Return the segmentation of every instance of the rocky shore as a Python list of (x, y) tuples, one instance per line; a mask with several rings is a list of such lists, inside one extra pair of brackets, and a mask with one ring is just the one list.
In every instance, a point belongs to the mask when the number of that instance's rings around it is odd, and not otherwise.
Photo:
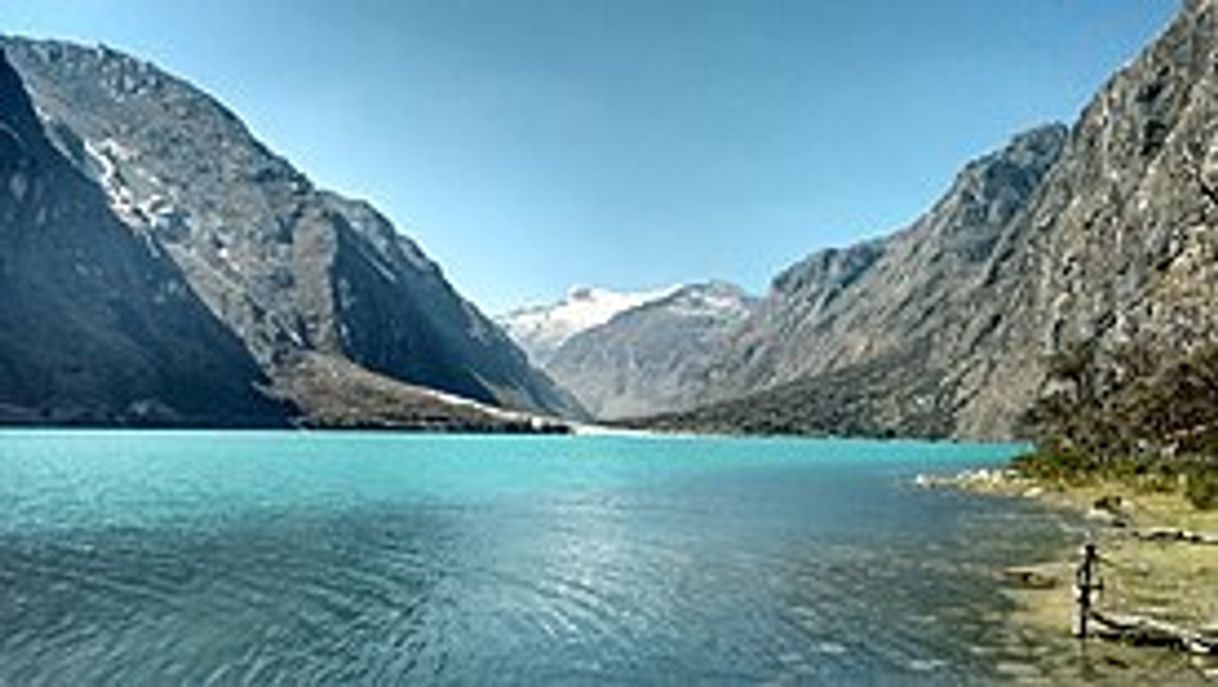
[[(1218, 684), (1218, 512), (1195, 509), (1180, 494), (1138, 490), (1122, 483), (1095, 482), (1086, 484), (1045, 483), (1008, 468), (972, 470), (950, 475), (919, 475), (915, 482), (923, 488), (959, 490), (999, 498), (1033, 499), (1080, 524), (1077, 539), (1050, 559), (995, 572), (1014, 605), (1009, 627), (1012, 642), (1021, 646), (1030, 663), (1010, 672), (1017, 681), (1060, 683), (1145, 684), (1153, 681), (1174, 684)], [(1101, 589), (1089, 618), (1091, 631), (1085, 641), (1075, 638), (1078, 614), (1074, 576), (1080, 561), (1079, 547), (1087, 539), (1098, 546)]]

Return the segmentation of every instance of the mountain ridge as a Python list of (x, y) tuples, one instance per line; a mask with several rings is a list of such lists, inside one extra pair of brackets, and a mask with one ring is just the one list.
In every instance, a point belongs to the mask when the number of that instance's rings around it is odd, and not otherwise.
[[(818, 310), (816, 297), (800, 299), (773, 288), (759, 314), (724, 360), (710, 394), (717, 403), (691, 413), (653, 419), (652, 426), (689, 430), (888, 434), (1009, 440), (1020, 435), (1021, 418), (1059, 382), (1049, 378), (1052, 359), (1079, 346), (1090, 351), (1096, 385), (1115, 387), (1132, 373), (1119, 351), (1129, 346), (1154, 351), (1156, 365), (1169, 366), (1217, 340), (1214, 254), (1218, 254), (1218, 138), (1211, 122), (1218, 121), (1218, 79), (1212, 67), (1218, 57), (1218, 19), (1213, 2), (1187, 2), (1164, 32), (1133, 61), (1110, 77), (1067, 132), (1058, 126), (1044, 163), (1003, 165), (986, 203), (963, 193), (971, 176), (968, 166), (946, 196), (907, 232), (895, 234), (871, 263), (865, 249), (863, 273)], [(832, 279), (809, 268), (795, 271), (808, 277), (795, 295), (830, 292)], [(878, 287), (868, 296), (866, 284), (898, 283), (921, 284), (906, 301)], [(900, 260), (891, 251), (909, 233), (920, 238)], [(963, 253), (952, 251), (952, 236), (982, 238)], [(955, 261), (956, 268), (918, 267), (926, 256)], [(870, 313), (868, 325), (849, 326), (849, 314)], [(891, 280), (870, 276), (887, 263)]]
[[(1056, 162), (1066, 138), (1065, 126), (1049, 123), (1016, 135), (1002, 148), (967, 163), (932, 208), (905, 228), (884, 237), (815, 252), (778, 274), (758, 309), (736, 332), (708, 376), (708, 384), (701, 394), (712, 402), (687, 418), (691, 427), (708, 423), (715, 432), (730, 429), (734, 415), (748, 431), (807, 433), (851, 433), (940, 437), (957, 433), (955, 418), (959, 387), (970, 382), (950, 366), (964, 355), (959, 351), (985, 334), (977, 330), (967, 298), (975, 284), (983, 280), (1008, 225), (1032, 198), (1042, 178)], [(658, 426), (682, 426), (682, 417), (669, 415), (655, 420)]]
[(0, 275), (0, 381), (0, 424), (202, 425), (275, 426), (286, 424), (282, 407), (256, 390), (270, 383), (242, 345), (194, 295), (176, 265), (154, 246), (129, 232), (111, 211), (102, 191), (47, 139), (22, 80), (0, 51)]
[[(58, 154), (103, 192), (111, 213), (127, 231), (167, 257), (180, 271), (191, 292), (239, 339), (274, 388), (276, 378), (287, 376), (305, 354), (317, 353), (353, 363), (401, 384), (434, 388), (487, 404), (538, 413), (583, 417), (578, 404), (535, 368), (499, 328), (451, 288), (440, 269), (370, 205), (315, 188), (309, 179), (254, 138), (232, 111), (184, 81), (145, 62), (104, 47), (89, 48), (62, 41), (39, 41), (3, 36), (0, 44), (36, 107), (38, 121)], [(278, 397), (303, 387), (279, 385)], [(287, 402), (308, 407), (311, 399), (287, 398)]]
[(570, 338), (588, 329), (604, 324), (621, 312), (664, 297), (684, 286), (679, 284), (666, 287), (636, 291), (621, 291), (595, 286), (572, 286), (563, 298), (550, 303), (523, 306), (499, 315), (495, 319), (526, 352), (535, 363), (543, 367), (554, 353)]
[(621, 311), (602, 324), (585, 329), (564, 341), (545, 362), (544, 369), (560, 384), (572, 392), (597, 419), (612, 420), (689, 408), (696, 404), (710, 366), (735, 327), (751, 313), (757, 302), (739, 287), (724, 281), (686, 284), (665, 295)]
[[(1218, 296), (1218, 163), (1218, 12), (1209, 0), (1190, 0), (1155, 42), (1108, 80), (1070, 126), (1049, 123), (1016, 135), (1005, 146), (966, 164), (937, 202), (911, 224), (885, 237), (813, 253), (777, 274), (762, 301), (715, 316), (680, 318), (699, 309), (674, 301), (690, 284), (659, 295), (580, 291), (554, 306), (518, 310), (498, 320), (532, 355), (604, 417), (661, 412), (636, 424), (668, 429), (1007, 439), (1019, 436), (1022, 416), (1055, 388), (1051, 360), (1074, 349), (1090, 351), (1091, 384), (1118, 389), (1133, 373), (1120, 351), (1152, 350), (1160, 366), (1171, 366), (1218, 340), (1213, 304)], [(27, 161), (46, 160), (50, 171), (72, 168), (85, 223), (128, 229), (129, 248), (109, 247), (105, 232), (80, 230), (76, 248), (38, 247), (56, 269), (73, 266), (79, 249), (113, 256), (96, 281), (141, 293), (123, 325), (109, 302), (82, 300), (87, 333), (115, 343), (106, 352), (151, 371), (135, 385), (144, 393), (157, 389), (155, 364), (127, 350), (165, 357), (165, 344), (140, 323), (154, 322), (155, 283), (174, 283), (174, 273), (198, 305), (181, 305), (183, 331), (215, 318), (255, 364), (217, 339), (213, 348), (233, 355), (214, 362), (245, 387), (269, 389), (271, 399), (317, 408), (330, 379), (335, 393), (357, 399), (341, 378), (348, 373), (365, 390), (396, 383), (438, 389), (486, 404), (584, 418), (580, 402), (538, 369), (502, 329), (454, 291), (440, 269), (372, 207), (313, 187), (307, 178), (254, 139), (231, 111), (180, 80), (112, 50), (4, 37), (0, 41), (28, 89), (34, 111), (7, 94), (0, 152), (9, 152), (7, 211), (24, 224), (9, 230), (10, 240), (45, 220), (26, 202)], [(72, 311), (61, 293), (89, 282), (86, 272), (43, 287), (56, 308)], [(169, 418), (190, 398), (159, 407), (154, 396), (121, 400)], [(36, 362), (40, 354), (15, 330), (5, 345)]]

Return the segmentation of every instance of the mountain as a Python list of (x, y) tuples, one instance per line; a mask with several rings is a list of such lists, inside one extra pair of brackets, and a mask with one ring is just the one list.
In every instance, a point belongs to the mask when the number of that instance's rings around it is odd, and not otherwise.
[[(217, 324), (217, 328), (266, 381), (271, 393), (297, 409), (320, 407), (322, 399), (300, 395), (344, 394), (374, 377), (379, 388), (396, 382), (404, 386), (394, 403), (420, 397), (412, 390), (426, 387), (484, 404), (550, 415), (583, 416), (578, 404), (535, 368), (499, 328), (453, 290), (439, 268), (370, 205), (315, 188), (307, 178), (256, 140), (235, 115), (199, 90), (149, 64), (106, 48), (4, 37), (0, 44), (28, 90), (39, 119), (25, 126), (43, 130), (65, 176), (107, 210), (105, 223), (166, 265), (184, 285), (182, 292)], [(71, 269), (74, 254), (88, 261), (102, 259), (84, 250), (44, 256), (46, 270)], [(76, 308), (67, 302), (41, 313), (67, 321), (77, 318)], [(17, 335), (28, 346), (60, 346), (55, 337)], [(369, 423), (380, 413), (401, 417), (392, 404), (366, 407)], [(73, 222), (63, 231), (94, 232), (91, 220)], [(50, 217), (62, 212), (58, 196), (41, 204)], [(150, 364), (160, 375), (177, 373), (171, 362)], [(148, 320), (146, 330), (159, 337), (163, 317)], [(21, 353), (3, 358), (8, 367), (26, 365)], [(21, 232), (8, 228), (16, 245), (25, 250)], [(74, 353), (64, 351), (61, 358), (82, 364)]]
[(175, 263), (155, 243), (129, 230), (111, 210), (103, 191), (78, 169), (47, 139), (18, 74), (0, 57), (0, 293), (0, 423), (277, 425), (284, 422), (283, 408), (257, 390), (268, 383), (252, 356), (194, 294)]
[(1032, 199), (1043, 180), (1060, 156), (1068, 135), (1063, 125), (1047, 125), (1017, 136), (1001, 150), (967, 164), (935, 207), (907, 228), (890, 236), (813, 254), (777, 276), (763, 302), (734, 335), (712, 368), (710, 385), (700, 394), (724, 402), (699, 411), (696, 424), (708, 423), (714, 428), (766, 432), (818, 432), (944, 436), (956, 433), (959, 394), (967, 394), (967, 375), (958, 377), (961, 363), (984, 362), (991, 351), (978, 347), (985, 334), (970, 302), (1007, 230)]
[(718, 364), (709, 397), (720, 401), (686, 415), (658, 418), (654, 426), (734, 431), (821, 432), (1008, 438), (1021, 432), (1021, 417), (1060, 382), (1051, 378), (1052, 361), (1076, 349), (1087, 350), (1088, 378), (1112, 385), (1131, 372), (1123, 350), (1146, 350), (1152, 368), (1167, 368), (1216, 340), (1218, 233), (1218, 142), (1212, 122), (1218, 121), (1218, 21), (1212, 0), (1192, 0), (1153, 45), (1105, 85), (1069, 131), (1053, 125), (1017, 137), (1006, 149), (969, 165), (939, 204), (909, 228), (885, 239), (813, 256), (778, 277), (765, 301)]
[(706, 386), (709, 367), (720, 356), (730, 334), (753, 311), (756, 301), (734, 285), (718, 282), (683, 286), (669, 294), (618, 313), (604, 323), (584, 330), (565, 340), (547, 360), (544, 369), (560, 384), (575, 394), (581, 403), (597, 418), (616, 419), (688, 409), (699, 401), (696, 391)]
[(557, 349), (567, 340), (580, 332), (605, 323), (620, 312), (666, 296), (680, 287), (675, 287), (639, 292), (618, 292), (608, 289), (589, 287), (578, 287), (570, 290), (565, 297), (552, 304), (525, 307), (511, 311), (497, 318), (498, 322), (527, 353), (536, 364), (544, 366)]

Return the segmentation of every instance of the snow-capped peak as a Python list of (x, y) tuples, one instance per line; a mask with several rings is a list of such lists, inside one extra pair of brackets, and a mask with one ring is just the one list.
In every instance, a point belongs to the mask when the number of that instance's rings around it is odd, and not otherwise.
[(605, 323), (621, 312), (667, 297), (681, 288), (679, 284), (663, 288), (637, 292), (620, 292), (598, 287), (579, 286), (571, 288), (563, 299), (551, 304), (531, 306), (514, 310), (496, 319), (535, 362), (542, 363), (568, 339), (578, 333)]

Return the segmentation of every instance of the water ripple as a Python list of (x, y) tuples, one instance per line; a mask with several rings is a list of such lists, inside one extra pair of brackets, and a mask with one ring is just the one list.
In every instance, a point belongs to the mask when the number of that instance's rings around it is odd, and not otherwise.
[[(236, 484), (233, 463), (194, 458), (171, 468), (152, 455), (104, 472), (94, 462), (80, 463), (76, 452), (37, 454), (37, 460), (0, 462), (0, 503), (12, 504), (20, 525), (0, 526), (0, 685), (267, 684), (536, 683), (540, 682), (651, 683), (959, 682), (992, 674), (1001, 633), (993, 619), (1004, 610), (988, 571), (1031, 554), (1030, 542), (1057, 532), (1055, 520), (1024, 506), (940, 497), (900, 488), (890, 479), (895, 467), (821, 465), (785, 458), (773, 465), (718, 459), (713, 470), (693, 461), (606, 464), (553, 458), (532, 486), (508, 488), (483, 473), (498, 468), (485, 450), (458, 475), (445, 472), (444, 464), (358, 453), (361, 459), (301, 462), (298, 455), (271, 456), (263, 466), (282, 488)], [(961, 543), (1016, 527), (1036, 535), (966, 550)]]

